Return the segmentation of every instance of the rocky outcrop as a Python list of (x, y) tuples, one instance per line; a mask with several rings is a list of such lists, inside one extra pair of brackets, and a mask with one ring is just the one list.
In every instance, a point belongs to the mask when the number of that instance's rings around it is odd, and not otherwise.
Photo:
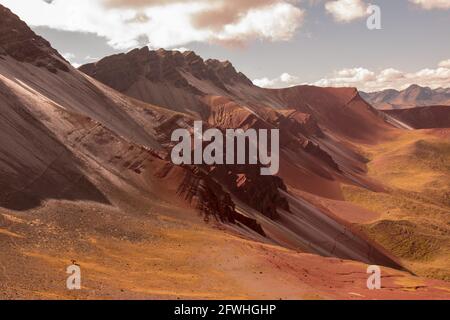
[(197, 209), (204, 214), (205, 221), (210, 221), (211, 217), (221, 222), (235, 224), (239, 223), (251, 229), (261, 235), (266, 236), (260, 224), (253, 219), (245, 216), (236, 211), (236, 206), (232, 199), (230, 193), (226, 192), (222, 186), (217, 182), (207, 172), (196, 166), (184, 166), (180, 168), (168, 162), (155, 174), (158, 178), (163, 179), (168, 176), (174, 170), (183, 170), (182, 178), (178, 182), (177, 194), (181, 197), (193, 207)]
[(244, 83), (248, 85), (253, 85), (252, 81), (245, 76), (242, 72), (237, 72), (231, 62), (227, 61), (221, 61), (214, 59), (209, 59), (205, 61), (206, 68), (211, 71), (211, 73), (215, 75), (222, 83), (231, 84), (237, 82)]
[(279, 119), (279, 127), (281, 127), (295, 135), (302, 134), (308, 136), (312, 136), (323, 137), (323, 133), (318, 125), (317, 121), (311, 114), (303, 113), (298, 111), (292, 110), (286, 110), (282, 111), (283, 117)]
[(260, 173), (260, 167), (256, 165), (251, 166), (247, 165), (224, 165), (205, 168), (204, 169), (208, 170), (208, 175), (212, 177), (214, 180), (219, 181), (237, 198), (262, 214), (274, 220), (278, 218), (277, 208), (280, 208), (289, 211), (289, 205), (286, 199), (281, 195), (280, 190), (286, 191), (287, 189), (281, 178), (274, 176), (262, 176)]
[(68, 64), (60, 54), (56, 50), (52, 48), (49, 42), (37, 35), (17, 16), (8, 9), (0, 5), (0, 58), (3, 56), (9, 56), (21, 62), (30, 63), (38, 67), (43, 67), (55, 74), (59, 70), (69, 72)]
[(336, 171), (338, 172), (342, 172), (338, 165), (334, 160), (332, 156), (325, 151), (317, 144), (311, 141), (308, 140), (304, 142), (302, 146), (305, 151), (319, 160), (325, 163)]

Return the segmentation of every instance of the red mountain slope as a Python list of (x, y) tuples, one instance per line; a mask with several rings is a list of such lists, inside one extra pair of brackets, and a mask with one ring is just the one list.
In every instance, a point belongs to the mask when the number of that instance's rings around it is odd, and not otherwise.
[[(127, 298), (172, 297), (245, 298), (258, 296), (259, 286), (280, 288), (266, 297), (304, 298), (309, 287), (316, 287), (322, 298), (351, 297), (351, 292), (375, 298), (362, 284), (351, 285), (338, 274), (364, 271), (367, 262), (402, 269), (396, 258), (364, 235), (348, 220), (340, 218), (311, 197), (342, 200), (341, 183), (361, 186), (375, 191), (383, 188), (366, 176), (365, 160), (355, 149), (355, 143), (367, 143), (388, 138), (396, 132), (376, 111), (362, 101), (354, 90), (337, 90), (302, 87), (277, 91), (265, 90), (255, 87), (229, 64), (202, 60), (191, 53), (182, 54), (142, 49), (114, 58), (97, 71), (100, 64), (81, 68), (94, 77), (84, 74), (67, 64), (47, 42), (39, 38), (18, 18), (1, 6), (2, 35), (17, 29), (17, 37), (0, 36), (0, 109), (0, 170), (2, 174), (0, 200), (0, 260), (4, 264), (0, 276), (0, 295), (7, 297), (99, 298), (109, 296)], [(279, 128), (281, 132), (281, 171), (279, 177), (261, 176), (255, 166), (174, 166), (168, 157), (172, 144), (170, 137), (173, 130), (180, 127), (192, 129), (193, 121), (198, 119), (216, 128)], [(74, 259), (86, 270), (85, 288), (80, 293), (68, 293), (61, 288), (59, 272)], [(424, 280), (424, 292), (407, 293), (408, 285), (386, 280), (400, 289), (393, 296), (410, 298), (420, 296), (442, 297), (446, 294), (441, 282)], [(386, 268), (387, 275), (412, 281), (422, 281), (404, 272)], [(311, 274), (311, 280), (300, 281), (298, 276), (307, 274), (319, 266), (323, 271)], [(268, 276), (262, 280), (254, 276), (260, 266)], [(105, 284), (105, 278), (117, 280), (111, 284)], [(327, 271), (337, 277), (322, 277)], [(24, 59), (19, 52), (30, 52)], [(106, 85), (92, 78), (99, 76)], [(366, 132), (360, 122), (367, 123)], [(194, 209), (202, 214), (200, 220)]]

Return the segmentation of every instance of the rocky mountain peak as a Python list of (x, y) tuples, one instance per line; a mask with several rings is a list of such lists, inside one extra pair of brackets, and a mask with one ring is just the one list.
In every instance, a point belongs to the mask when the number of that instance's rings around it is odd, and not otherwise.
[(60, 54), (56, 50), (52, 48), (49, 42), (37, 35), (16, 15), (6, 8), (0, 5), (0, 57), (9, 56), (21, 62), (31, 63), (36, 66), (45, 68), (55, 74), (58, 70), (69, 71), (68, 64)]
[(103, 59), (95, 63), (88, 64), (80, 67), (81, 71), (99, 80), (120, 91), (125, 91), (136, 82), (140, 78), (144, 78), (155, 83), (164, 83), (169, 84), (178, 88), (183, 88), (198, 94), (203, 92), (190, 84), (189, 78), (204, 81), (209, 81), (217, 87), (223, 90), (227, 90), (226, 86), (236, 83), (241, 83), (252, 86), (252, 82), (244, 75), (236, 70), (229, 61), (221, 62), (217, 60), (204, 60), (192, 51), (181, 52), (162, 49), (154, 50), (144, 47), (145, 48), (135, 49), (127, 53), (114, 55)]

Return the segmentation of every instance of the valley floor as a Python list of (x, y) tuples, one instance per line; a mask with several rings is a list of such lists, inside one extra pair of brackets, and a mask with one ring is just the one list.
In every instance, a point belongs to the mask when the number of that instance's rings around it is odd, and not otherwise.
[[(253, 241), (245, 238), (234, 230), (212, 223), (206, 224), (195, 211), (172, 204), (161, 202), (136, 213), (124, 214), (122, 210), (109, 206), (85, 202), (51, 201), (39, 208), (20, 213), (0, 209), (0, 239), (2, 243), (0, 254), (0, 298), (5, 299), (420, 299), (450, 299), (450, 286), (448, 282), (418, 278), (407, 273), (386, 268), (382, 268), (382, 290), (367, 290), (367, 266), (360, 263), (327, 258), (296, 252), (276, 246)], [(81, 267), (82, 279), (82, 290), (70, 291), (66, 289), (66, 268), (74, 262)]]

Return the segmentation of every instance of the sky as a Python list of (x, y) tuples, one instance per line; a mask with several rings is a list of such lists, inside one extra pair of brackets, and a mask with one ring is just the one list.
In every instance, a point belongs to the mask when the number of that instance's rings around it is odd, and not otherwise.
[[(0, 0), (0, 4), (9, 8), (32, 27), (35, 32), (43, 36), (75, 66), (96, 61), (105, 56), (130, 50), (147, 45), (154, 49), (192, 50), (204, 58), (212, 58), (231, 61), (236, 68), (246, 74), (255, 84), (266, 87), (286, 87), (301, 84), (310, 84), (324, 86), (353, 86), (365, 91), (376, 91), (389, 88), (401, 90), (412, 84), (433, 87), (450, 87), (450, 0), (335, 0)], [(379, 21), (381, 29), (369, 29), (367, 20), (372, 24)]]

